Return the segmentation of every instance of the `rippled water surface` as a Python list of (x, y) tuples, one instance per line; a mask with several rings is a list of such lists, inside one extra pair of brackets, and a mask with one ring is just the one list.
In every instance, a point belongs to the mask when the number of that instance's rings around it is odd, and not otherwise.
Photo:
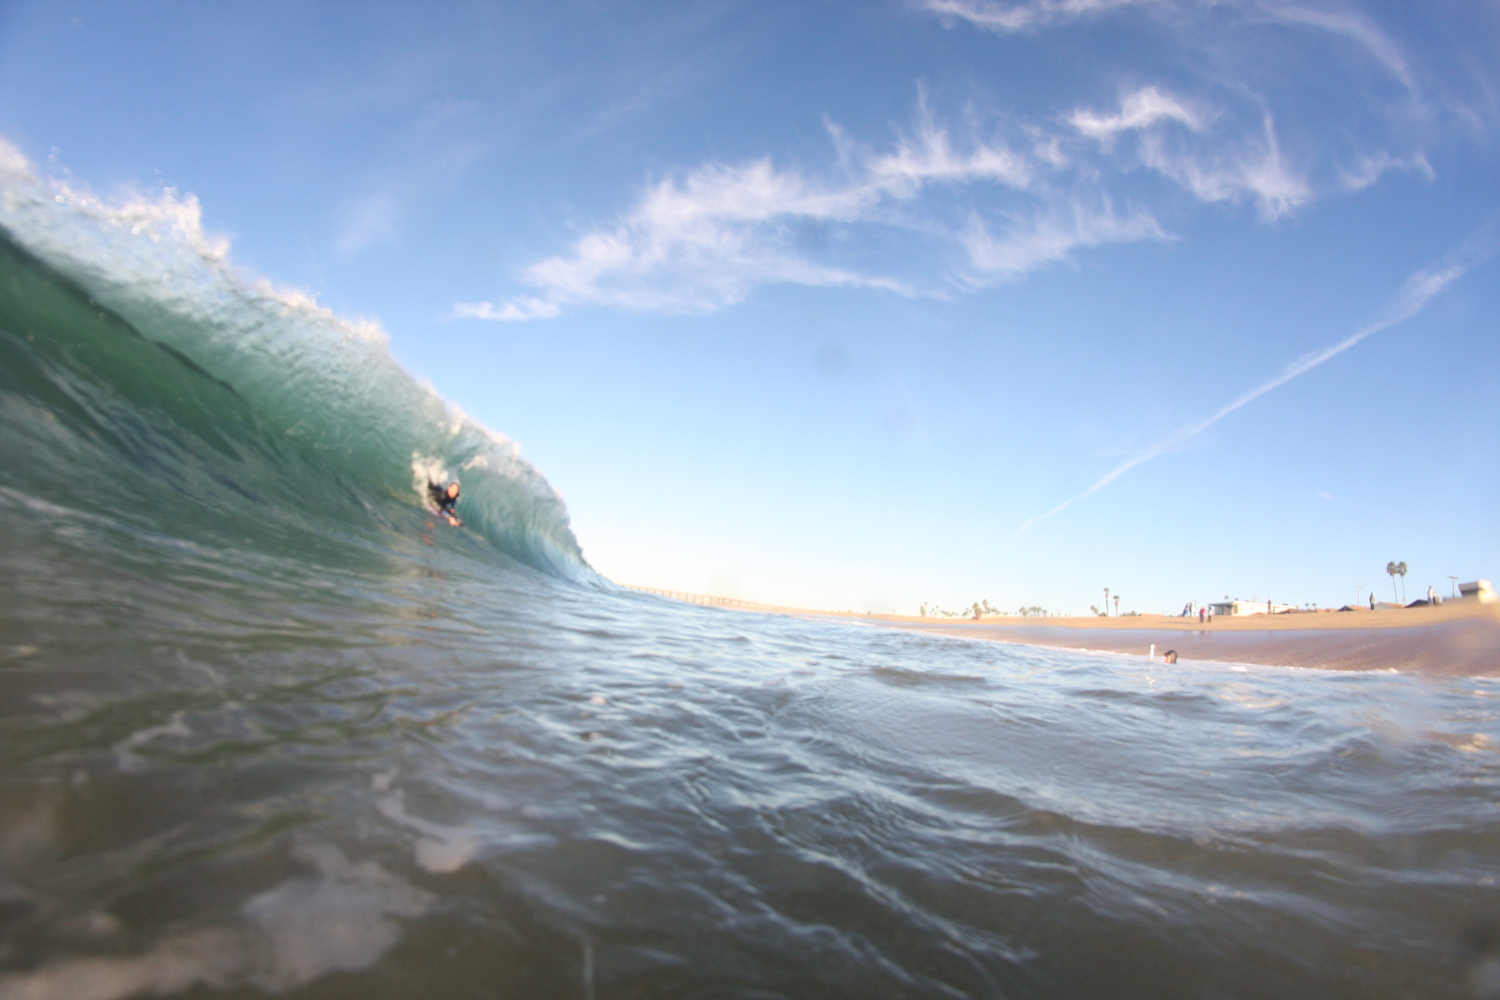
[(37, 517), (7, 494), (5, 564), (3, 704), (4, 997), (122, 996), (211, 990), (332, 997), (963, 996), (1401, 997), (1486, 995), (1485, 943), (1500, 852), (1497, 686), (1489, 680), (1429, 683), (1407, 676), (1224, 667), (1165, 668), (1123, 659), (665, 604), (650, 597), (599, 592), (429, 548), (386, 575), (293, 562), (255, 567), (251, 555), (216, 562), (163, 538), (150, 577), (87, 558), (104, 527)]

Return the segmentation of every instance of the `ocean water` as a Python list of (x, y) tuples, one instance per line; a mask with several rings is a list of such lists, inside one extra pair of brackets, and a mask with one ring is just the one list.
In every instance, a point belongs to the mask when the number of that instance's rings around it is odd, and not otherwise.
[[(999, 644), (678, 604), (617, 588), (588, 567), (558, 497), (515, 448), (410, 380), (388, 356), (378, 329), (332, 316), (309, 299), (237, 275), (223, 246), (202, 233), (195, 201), (170, 193), (108, 201), (37, 174), (17, 153), (0, 146), (0, 1000), (213, 997), (400, 998), (1500, 997), (1500, 681), (1226, 665), (1149, 666), (1138, 658)], [(463, 532), (435, 524), (419, 503), (424, 477), (463, 476)]]

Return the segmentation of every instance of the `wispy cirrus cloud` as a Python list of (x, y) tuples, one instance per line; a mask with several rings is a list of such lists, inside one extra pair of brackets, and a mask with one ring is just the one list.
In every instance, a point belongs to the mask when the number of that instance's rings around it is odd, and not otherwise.
[(1293, 25), (1299, 25), (1341, 36), (1356, 45), (1382, 66), (1407, 89), (1415, 89), (1415, 83), (1404, 56), (1397, 45), (1372, 22), (1346, 7), (1334, 8), (1320, 8), (1290, 3), (1261, 2), (1246, 5), (1249, 9), (1270, 20)]
[(995, 0), (926, 0), (925, 9), (946, 18), (963, 20), (985, 29), (1005, 33), (1044, 27), (1098, 14), (1115, 8), (1160, 3), (1165, 0), (1037, 0), (1010, 2)]
[(1388, 302), (1377, 318), (1337, 342), (1307, 354), (1289, 364), (1277, 375), (1243, 393), (1208, 416), (1183, 427), (1143, 452), (1116, 466), (1080, 492), (1064, 500), (1049, 510), (1023, 522), (1014, 533), (1017, 537), (1036, 524), (1050, 518), (1103, 489), (1133, 469), (1178, 447), (1207, 430), (1226, 417), (1270, 392), (1355, 346), (1367, 338), (1411, 319), (1456, 281), (1500, 251), (1500, 214), (1493, 214), (1461, 243), (1434, 263), (1410, 275)]
[(1153, 216), (1144, 212), (1119, 214), (1106, 197), (1091, 203), (1078, 200), (1048, 206), (1023, 219), (1015, 220), (998, 238), (976, 213), (962, 240), (979, 285), (992, 276), (1014, 276), (1028, 273), (1065, 259), (1076, 249), (1115, 243), (1167, 238), (1167, 234)]
[[(1149, 82), (1118, 86), (1115, 101), (1063, 96), (1056, 109), (1028, 115), (965, 113), (961, 130), (940, 122), (922, 93), (910, 123), (882, 147), (868, 146), (831, 121), (826, 123), (835, 154), (821, 165), (791, 166), (768, 157), (687, 167), (647, 184), (620, 214), (583, 228), (565, 249), (524, 266), (515, 276), (523, 287), (502, 300), (456, 303), (453, 316), (500, 321), (551, 319), (571, 309), (594, 306), (675, 313), (708, 313), (740, 302), (769, 284), (876, 289), (903, 295), (944, 295), (1015, 279), (1105, 243), (1163, 239), (1169, 232), (1162, 220), (1188, 206), (1249, 204), (1264, 223), (1283, 219), (1322, 195), (1359, 191), (1393, 169), (1433, 175), (1419, 147), (1378, 130), (1327, 129), (1328, 117), (1350, 111), (1380, 122), (1400, 117), (1381, 107), (1308, 106), (1305, 94), (1245, 54), (1247, 31), (1272, 30), (1304, 60), (1349, 41), (1405, 87), (1412, 79), (1399, 50), (1370, 20), (1341, 8), (1255, 0), (926, 0), (925, 11), (1003, 34), (1089, 20), (1113, 12), (1156, 27), (1198, 54)], [(1166, 180), (1166, 188), (1130, 180), (1144, 173)], [(1318, 94), (1345, 94), (1325, 85)]]
[(1149, 167), (1174, 180), (1203, 202), (1237, 201), (1245, 197), (1253, 200), (1262, 218), (1272, 220), (1285, 216), (1312, 198), (1313, 190), (1304, 173), (1292, 167), (1281, 152), (1272, 120), (1268, 115), (1264, 121), (1261, 142), (1250, 139), (1236, 146), (1206, 153), (1173, 151), (1160, 141), (1147, 141), (1142, 148), (1143, 162)]
[[(1123, 225), (1106, 204), (1093, 219), (1086, 201), (1074, 200), (1063, 214), (1033, 211), (984, 226), (971, 208), (961, 219), (944, 222), (929, 214), (900, 214), (937, 187), (960, 192), (978, 184), (1027, 197), (1037, 205), (1069, 203), (1047, 187), (1060, 165), (998, 139), (956, 139), (922, 105), (912, 127), (884, 153), (862, 147), (835, 125), (828, 126), (839, 153), (839, 169), (816, 177), (794, 168), (778, 168), (768, 157), (739, 165), (711, 164), (645, 188), (635, 206), (615, 223), (584, 232), (567, 252), (538, 261), (523, 270), (521, 280), (537, 292), (502, 302), (461, 303), (454, 307), (454, 316), (506, 321), (555, 317), (568, 306), (592, 305), (698, 314), (740, 302), (756, 287), (773, 284), (876, 288), (903, 295), (922, 294), (924, 289), (906, 278), (818, 259), (799, 244), (806, 225), (832, 227), (844, 235), (876, 228), (904, 232), (913, 240), (935, 241), (959, 255), (965, 283), (973, 285), (1023, 273), (1066, 256), (1071, 250), (1117, 239), (1138, 239), (1162, 234), (1152, 219)], [(991, 234), (992, 225), (1004, 228), (1000, 238)]]
[[(1152, 50), (1151, 65), (1120, 73), (1137, 78), (1117, 114), (1075, 113), (1072, 123), (1079, 132), (1107, 144), (1118, 135), (1170, 121), (1200, 133), (1222, 164), (1214, 165), (1202, 155), (1163, 171), (1209, 201), (1224, 200), (1239, 188), (1253, 191), (1263, 215), (1274, 219), (1307, 199), (1310, 192), (1295, 181), (1320, 158), (1343, 161), (1323, 164), (1329, 186), (1337, 188), (1340, 178), (1357, 178), (1373, 164), (1427, 173), (1417, 148), (1436, 113), (1402, 47), (1377, 21), (1347, 0), (924, 0), (922, 7), (951, 27), (962, 24), (1001, 35), (1024, 33), (1033, 36), (1044, 29), (1094, 26), (1112, 12), (1111, 31), (1119, 21), (1156, 36), (1166, 47)], [(1272, 120), (1307, 153), (1298, 171), (1287, 167)], [(1138, 83), (1141, 75), (1175, 79), (1174, 93)], [(1340, 87), (1327, 87), (1329, 72), (1348, 77)]]
[(1201, 130), (1207, 115), (1188, 106), (1185, 101), (1154, 86), (1146, 86), (1122, 96), (1118, 111), (1114, 113), (1101, 113), (1086, 109), (1076, 109), (1067, 120), (1079, 133), (1102, 142), (1109, 142), (1117, 133), (1137, 131), (1165, 121), (1176, 122), (1194, 131)]
[(565, 305), (584, 304), (685, 313), (706, 312), (742, 301), (754, 286), (783, 283), (816, 286), (866, 286), (907, 293), (909, 289), (894, 279), (816, 263), (795, 253), (787, 232), (799, 220), (850, 222), (862, 219), (879, 196), (879, 189), (869, 184), (829, 185), (814, 182), (797, 171), (776, 168), (767, 158), (738, 166), (710, 165), (682, 177), (663, 180), (645, 190), (636, 206), (615, 224), (589, 231), (575, 241), (570, 252), (544, 259), (524, 269), (521, 279), (542, 294), (515, 298), (498, 306), (491, 303), (459, 304), (456, 315), (485, 319), (514, 320), (556, 317)]
[[(910, 133), (900, 136), (893, 151), (884, 155), (865, 154), (867, 177), (865, 184), (871, 192), (911, 198), (925, 185), (936, 183), (953, 184), (985, 181), (1020, 190), (1035, 183), (1037, 171), (1026, 152), (1020, 152), (999, 141), (977, 141), (969, 143), (967, 149), (959, 149), (947, 129), (938, 124), (928, 107), (924, 96), (919, 105), (916, 123)], [(830, 124), (846, 151), (852, 147), (845, 136)]]
[(1187, 102), (1156, 87), (1145, 87), (1122, 95), (1118, 111), (1075, 110), (1067, 120), (1080, 134), (1094, 140), (1125, 169), (1144, 167), (1167, 177), (1205, 203), (1253, 199), (1262, 218), (1275, 219), (1287, 214), (1312, 197), (1312, 189), (1304, 174), (1291, 166), (1282, 154), (1274, 123), (1268, 114), (1261, 120), (1259, 132), (1231, 125), (1220, 133), (1207, 134), (1214, 115), (1192, 108)]
[(470, 318), (497, 321), (516, 321), (555, 318), (561, 314), (561, 306), (543, 299), (520, 297), (507, 302), (499, 306), (489, 302), (456, 304), (453, 310), (455, 318)]
[(1341, 167), (1339, 174), (1339, 183), (1345, 191), (1357, 191), (1369, 186), (1385, 174), (1393, 170), (1419, 174), (1430, 181), (1436, 179), (1436, 173), (1425, 155), (1420, 150), (1404, 156), (1394, 156), (1384, 150), (1373, 154), (1362, 156), (1346, 166)]
[(922, 8), (950, 23), (964, 23), (999, 34), (1006, 34), (1057, 27), (1131, 9), (1158, 15), (1191, 15), (1200, 19), (1217, 18), (1232, 20), (1240, 24), (1263, 23), (1298, 26), (1335, 35), (1358, 47), (1404, 86), (1413, 90), (1416, 84), (1401, 49), (1377, 25), (1345, 4), (1281, 2), (1277, 0), (1215, 0), (1209, 4), (1198, 0), (925, 0)]

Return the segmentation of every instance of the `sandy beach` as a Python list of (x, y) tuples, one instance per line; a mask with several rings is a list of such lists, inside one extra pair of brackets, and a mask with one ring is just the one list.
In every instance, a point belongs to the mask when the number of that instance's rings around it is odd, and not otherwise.
[(1147, 656), (1154, 643), (1158, 661), (1165, 650), (1176, 649), (1181, 660), (1205, 660), (1350, 670), (1395, 669), (1435, 676), (1500, 675), (1500, 605), (1459, 600), (1434, 607), (1337, 612), (1326, 611), (1216, 618), (1210, 625), (1192, 618), (1146, 615), (1125, 617), (936, 619), (911, 616), (848, 616), (859, 620), (936, 633), (1014, 643), (1055, 646)]
[(1197, 618), (1156, 615), (1027, 618), (1021, 617), (946, 618), (828, 611), (761, 604), (735, 599), (634, 587), (638, 590), (687, 602), (753, 612), (839, 618), (897, 628), (1009, 643), (1051, 646), (1148, 656), (1154, 643), (1157, 660), (1169, 649), (1176, 650), (1181, 661), (1201, 660), (1345, 670), (1393, 669), (1433, 676), (1500, 676), (1500, 604), (1485, 604), (1472, 600), (1455, 600), (1432, 607), (1299, 611), (1272, 615), (1222, 616), (1201, 624)]
[(1177, 616), (1151, 615), (1028, 618), (1020, 617), (945, 618), (805, 609), (642, 587), (629, 588), (687, 602), (753, 612), (837, 618), (966, 638), (1147, 656), (1175, 649), (1181, 661), (1202, 660), (1345, 670), (1393, 669), (1433, 676), (1500, 676), (1500, 604), (1486, 604), (1473, 600), (1455, 600), (1432, 607), (1297, 611), (1272, 615), (1218, 616), (1210, 622)]

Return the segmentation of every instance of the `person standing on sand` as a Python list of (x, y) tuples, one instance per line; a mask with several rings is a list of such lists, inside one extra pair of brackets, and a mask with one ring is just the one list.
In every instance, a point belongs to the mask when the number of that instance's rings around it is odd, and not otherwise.
[(1427, 601), (1430, 607), (1439, 604), (1439, 599), (1435, 590), (1430, 584), (1427, 590)]
[(1200, 624), (1204, 623), (1205, 619), (1206, 608), (1201, 606), (1199, 607), (1198, 613), (1198, 617)]
[(1372, 592), (1369, 598), (1369, 608), (1371, 611), (1375, 610), (1375, 599)]

